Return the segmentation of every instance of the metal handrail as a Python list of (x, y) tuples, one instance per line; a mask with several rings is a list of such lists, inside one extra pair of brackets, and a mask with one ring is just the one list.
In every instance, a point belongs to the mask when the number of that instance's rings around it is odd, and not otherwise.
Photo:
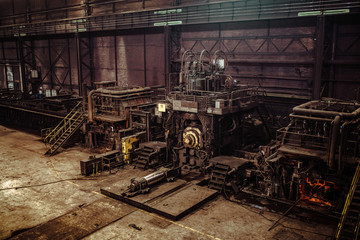
[[(67, 130), (69, 128), (73, 125), (72, 121), (74, 122), (80, 118), (81, 116), (82, 118), (81, 114), (75, 121), (73, 121), (76, 114), (82, 111), (82, 102), (79, 102), (57, 126), (49, 133), (47, 135), (44, 140), (45, 143), (49, 143), (51, 145), (55, 143), (57, 142), (59, 138), (63, 136), (63, 135)], [(68, 128), (65, 127), (69, 124)], [(54, 141), (55, 138), (55, 142)]]
[(344, 225), (345, 220), (347, 216), (349, 207), (353, 197), (357, 184), (359, 180), (360, 172), (360, 160), (359, 162), (355, 172), (354, 177), (353, 177), (349, 192), (346, 199), (344, 206), (339, 223), (337, 229), (335, 236), (335, 239), (339, 239)]
[[(75, 119), (75, 120), (73, 119), (76, 114), (80, 112), (78, 111), (77, 111), (71, 116), (72, 117), (68, 119), (64, 119), (64, 125), (60, 127), (58, 131), (55, 133), (63, 133), (60, 137), (73, 125), (72, 120), (74, 120), (74, 122), (78, 120), (81, 116)], [(49, 141), (49, 143), (53, 141), (52, 140), (57, 136), (55, 135), (59, 135), (59, 134), (55, 134)], [(67, 126), (68, 124), (68, 128)]]
[[(56, 139), (55, 136), (51, 139), (55, 139), (55, 141), (51, 144), (50, 149), (52, 152), (54, 145), (55, 147), (55, 145), (59, 140), (63, 136), (64, 136), (67, 131), (75, 124), (74, 123), (70, 124), (69, 124), (67, 128), (66, 127), (67, 124), (65, 124), (61, 129), (62, 131), (59, 130), (58, 133), (59, 131), (61, 135), (59, 135)], [(74, 122), (81, 118), (83, 116), (79, 116)], [(71, 123), (70, 119), (68, 122), (69, 123)], [(77, 111), (74, 115), (77, 113), (78, 113)]]
[(41, 137), (46, 144), (45, 139), (53, 130), (53, 128), (44, 128), (46, 129), (42, 129), (41, 132)]
[[(75, 119), (74, 120), (74, 116), (82, 110), (81, 107), (77, 109), (77, 111), (68, 119), (67, 120), (69, 121), (64, 121), (64, 125), (60, 128), (59, 129), (56, 134), (51, 138), (49, 142), (50, 144), (50, 149), (48, 149), (52, 152), (54, 147), (59, 140), (63, 137), (74, 124), (77, 120), (83, 117), (84, 116), (80, 115)], [(72, 121), (73, 120), (75, 121)]]
[[(83, 102), (79, 102), (63, 119), (53, 130), (53, 132), (52, 130), (45, 139), (46, 140), (50, 135), (54, 135), (54, 133), (58, 132), (58, 131), (64, 124), (69, 116), (72, 116), (73, 118), (74, 113), (72, 112), (79, 110), (77, 109), (81, 104)], [(50, 142), (49, 140), (48, 142)]]

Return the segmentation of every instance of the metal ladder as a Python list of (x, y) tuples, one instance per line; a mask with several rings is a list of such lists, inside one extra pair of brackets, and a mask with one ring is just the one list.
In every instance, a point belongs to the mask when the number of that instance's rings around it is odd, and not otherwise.
[(59, 148), (78, 130), (84, 121), (84, 115), (82, 107), (82, 102), (79, 102), (70, 112), (53, 130), (45, 129), (41, 131), (46, 133), (44, 139), (45, 144), (49, 146), (49, 148), (44, 155), (50, 155), (50, 156), (54, 155)]
[(351, 184), (344, 206), (337, 229), (335, 236), (335, 239), (358, 239), (359, 230), (360, 210), (360, 186), (359, 182), (360, 170), (360, 161), (357, 167), (353, 178)]
[(208, 184), (208, 188), (216, 190), (220, 193), (222, 192), (224, 187), (227, 175), (230, 168), (229, 165), (222, 164), (220, 163), (216, 163), (212, 171), (210, 180)]

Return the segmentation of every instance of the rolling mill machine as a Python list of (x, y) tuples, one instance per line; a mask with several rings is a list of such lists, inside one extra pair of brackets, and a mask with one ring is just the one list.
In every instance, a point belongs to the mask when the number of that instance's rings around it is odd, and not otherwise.
[(190, 169), (203, 169), (208, 165), (210, 157), (221, 155), (232, 155), (236, 150), (247, 144), (244, 134), (245, 131), (244, 126), (245, 118), (252, 115), (260, 100), (259, 90), (240, 84), (229, 75), (225, 74), (225, 70), (228, 65), (226, 55), (221, 51), (216, 51), (212, 56), (206, 49), (199, 53), (194, 53), (190, 51), (185, 51), (181, 60), (181, 71), (179, 75), (179, 85), (167, 95), (168, 106), (168, 117), (166, 123), (167, 146), (169, 155), (173, 160), (174, 165), (184, 166)]

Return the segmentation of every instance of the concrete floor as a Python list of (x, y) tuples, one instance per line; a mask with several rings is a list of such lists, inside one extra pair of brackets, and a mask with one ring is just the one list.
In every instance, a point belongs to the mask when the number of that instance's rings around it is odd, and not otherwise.
[[(93, 180), (70, 180), (34, 187), (2, 190), (6, 188), (29, 185), (35, 185), (67, 179), (83, 178), (80, 174), (80, 166), (79, 161), (88, 157), (90, 153), (78, 146), (70, 148), (52, 157), (43, 156), (46, 149), (39, 136), (34, 135), (9, 128), (0, 125), (0, 189), (0, 239), (5, 239), (18, 232), (38, 225), (63, 215), (81, 206), (89, 204), (105, 197), (99, 193), (100, 188), (120, 179), (129, 179), (135, 176), (145, 175), (143, 171), (128, 166), (114, 174), (105, 173), (97, 177), (87, 177)], [(310, 221), (306, 222), (291, 217), (282, 219), (279, 225), (270, 231), (267, 230), (280, 217), (280, 213), (274, 213), (227, 201), (223, 197), (219, 196), (196, 211), (175, 222), (135, 208), (122, 218), (88, 235), (84, 239), (242, 239), (331, 239), (335, 229), (334, 223), (325, 225)], [(132, 224), (139, 226), (141, 230), (128, 226)], [(90, 215), (88, 219), (96, 217)]]

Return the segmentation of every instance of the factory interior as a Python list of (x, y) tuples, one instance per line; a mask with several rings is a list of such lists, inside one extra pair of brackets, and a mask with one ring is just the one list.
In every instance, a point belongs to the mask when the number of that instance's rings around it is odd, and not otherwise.
[(358, 239), (360, 222), (360, 2), (355, 0), (48, 0), (0, 0), (0, 190), (0, 239), (217, 239), (245, 239), (302, 240)]

